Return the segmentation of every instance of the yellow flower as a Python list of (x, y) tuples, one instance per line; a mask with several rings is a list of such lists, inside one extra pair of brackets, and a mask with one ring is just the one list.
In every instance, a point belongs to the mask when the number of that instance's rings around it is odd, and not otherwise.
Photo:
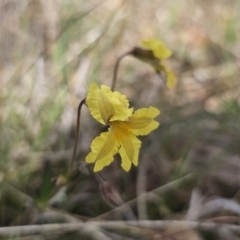
[(167, 80), (167, 85), (169, 89), (173, 88), (176, 82), (176, 79), (174, 74), (166, 65), (162, 63), (162, 59), (163, 60), (171, 56), (171, 52), (170, 51), (162, 42), (158, 40), (153, 38), (149, 38), (142, 41), (142, 45), (148, 49), (144, 49), (137, 47), (135, 47), (131, 53), (132, 55), (140, 60), (145, 62), (151, 65), (155, 70), (158, 73), (164, 72), (166, 76)]
[(156, 59), (159, 59), (153, 64), (152, 64), (156, 71), (160, 73), (161, 72), (163, 71), (166, 75), (167, 79), (167, 85), (170, 89), (173, 88), (176, 82), (176, 79), (174, 74), (165, 64), (161, 63), (161, 60), (165, 59), (171, 56), (171, 51), (159, 40), (152, 38), (148, 38), (150, 39), (145, 39), (142, 41), (142, 45), (152, 51), (153, 54)]
[(133, 113), (133, 108), (129, 108), (129, 102), (126, 97), (117, 91), (113, 92), (109, 87), (102, 85), (100, 90), (95, 82), (90, 87), (86, 100), (87, 105), (92, 116), (101, 123), (110, 126), (107, 132), (102, 133), (102, 134), (94, 139), (91, 144), (91, 152), (87, 155), (86, 160), (87, 163), (95, 163), (94, 170), (96, 172), (101, 170), (113, 162), (113, 157), (116, 153), (120, 154), (122, 161), (121, 167), (126, 171), (130, 170), (132, 163), (136, 166), (138, 165), (138, 158), (141, 142), (135, 135), (146, 135), (158, 127), (160, 124), (153, 119), (160, 114), (159, 110), (153, 107), (139, 109)]

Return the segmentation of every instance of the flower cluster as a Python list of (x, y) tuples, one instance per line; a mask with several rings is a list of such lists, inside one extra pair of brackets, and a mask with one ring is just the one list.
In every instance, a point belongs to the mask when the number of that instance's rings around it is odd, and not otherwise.
[(92, 141), (91, 146), (91, 152), (87, 155), (86, 160), (87, 163), (95, 163), (94, 170), (96, 172), (101, 170), (106, 166), (110, 165), (113, 161), (115, 154), (119, 153), (122, 160), (121, 166), (125, 171), (129, 171), (133, 163), (136, 167), (138, 164), (138, 158), (141, 141), (135, 136), (142, 135), (146, 135), (158, 127), (160, 124), (153, 119), (160, 114), (159, 110), (153, 107), (146, 108), (142, 108), (134, 112), (133, 113), (133, 108), (129, 108), (129, 102), (125, 96), (116, 91), (112, 92), (110, 88), (103, 85), (99, 88), (95, 82), (90, 86), (86, 100), (87, 105), (92, 116), (99, 122), (109, 126), (108, 131), (103, 133)]

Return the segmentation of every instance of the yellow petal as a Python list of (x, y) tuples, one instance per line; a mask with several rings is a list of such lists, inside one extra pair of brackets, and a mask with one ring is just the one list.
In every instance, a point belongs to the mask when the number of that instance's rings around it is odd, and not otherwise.
[(86, 100), (87, 105), (92, 116), (98, 121), (103, 124), (106, 124), (111, 116), (114, 114), (114, 109), (111, 103), (108, 98), (98, 87), (96, 83), (92, 83), (90, 86)]
[(127, 98), (119, 92), (115, 91), (116, 92), (112, 92), (110, 88), (106, 86), (102, 85), (101, 89), (106, 95), (112, 104), (112, 105), (114, 109), (114, 113), (109, 120), (110, 121), (123, 121), (127, 119), (128, 117), (132, 115), (133, 110), (131, 107), (129, 110), (129, 102)]
[(122, 165), (121, 163), (122, 168), (126, 171), (129, 171), (131, 167), (132, 163), (136, 166), (138, 165), (138, 162), (139, 150), (141, 146), (141, 141), (139, 141), (135, 135), (129, 132), (129, 134), (122, 139), (121, 142), (121, 146), (119, 150), (120, 155), (122, 159)]
[(109, 130), (111, 131), (102, 133), (99, 137), (97, 137), (92, 141), (91, 145), (91, 149), (92, 151), (87, 155), (86, 160), (87, 163), (93, 163), (95, 162), (94, 172), (96, 172), (101, 170), (106, 166), (110, 165), (113, 160), (113, 156), (118, 152), (119, 144), (114, 137), (114, 133), (113, 133), (112, 129)]
[(129, 116), (129, 120), (125, 122), (124, 123), (129, 130), (130, 131), (136, 135), (146, 135), (148, 134), (159, 126), (159, 123), (152, 119), (154, 118), (160, 114), (160, 112), (157, 108), (151, 107), (148, 108), (143, 108), (136, 111), (134, 113), (130, 118)]
[(127, 108), (129, 108), (129, 101), (126, 96), (117, 91), (114, 91), (112, 94), (112, 96), (118, 99), (121, 103), (121, 104)]
[(118, 120), (123, 121), (125, 120), (132, 114), (133, 110), (128, 108), (129, 104), (127, 98), (123, 95), (118, 92), (113, 93), (109, 87), (102, 85), (100, 90), (95, 82), (90, 87), (88, 93), (86, 101), (87, 104), (90, 112), (93, 117), (98, 121), (103, 124), (107, 124), (110, 122), (108, 121), (113, 121)]
[(142, 41), (142, 45), (147, 48), (148, 48), (153, 51), (154, 56), (159, 59), (164, 59), (168, 58), (171, 54), (171, 51), (159, 40), (153, 38), (149, 38)]
[(166, 74), (167, 82), (167, 86), (170, 90), (171, 89), (175, 86), (176, 82), (176, 78), (174, 73), (169, 69), (168, 68), (165, 64), (161, 64), (160, 66), (165, 73)]

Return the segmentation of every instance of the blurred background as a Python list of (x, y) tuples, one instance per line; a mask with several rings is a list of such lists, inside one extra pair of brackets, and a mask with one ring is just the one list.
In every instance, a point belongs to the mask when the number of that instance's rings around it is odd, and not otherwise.
[[(197, 0), (168, 1), (150, 0), (113, 1), (93, 0), (84, 1), (76, 0), (67, 1), (59, 0), (0, 0), (0, 9), (0, 178), (1, 182), (0, 195), (0, 226), (10, 226), (62, 222), (79, 222), (97, 218), (101, 220), (174, 220), (207, 221), (234, 225), (240, 223), (240, 103), (239, 99), (240, 35), (240, 2), (236, 0), (203, 1)], [(131, 57), (124, 58), (120, 64), (116, 89), (127, 96), (134, 108), (154, 106), (161, 110), (161, 115), (156, 119), (161, 123), (159, 128), (147, 136), (141, 138), (142, 144), (138, 168), (133, 167), (127, 174), (120, 168), (120, 159), (116, 157), (115, 162), (100, 173), (101, 178), (112, 187), (113, 192), (118, 192), (124, 202), (132, 201), (117, 211), (112, 210), (96, 177), (89, 172), (84, 162), (85, 157), (90, 150), (90, 142), (104, 129), (90, 115), (86, 107), (83, 107), (76, 163), (74, 167), (77, 173), (75, 178), (69, 184), (64, 184), (65, 178), (60, 176), (66, 172), (72, 154), (76, 132), (77, 105), (86, 95), (90, 83), (94, 82), (110, 86), (115, 62), (120, 55), (136, 46), (141, 46), (141, 40), (150, 37), (160, 38), (172, 52), (172, 56), (165, 62), (177, 76), (177, 84), (173, 90), (167, 89), (163, 81), (154, 72), (150, 66)], [(170, 224), (169, 227), (150, 231), (147, 227), (132, 232), (100, 231), (108, 239), (239, 239), (237, 232), (230, 229), (202, 229), (196, 231), (184, 226)], [(98, 239), (82, 231), (76, 232), (54, 231), (26, 237), (16, 236), (5, 239)], [(145, 193), (144, 197), (136, 197)]]

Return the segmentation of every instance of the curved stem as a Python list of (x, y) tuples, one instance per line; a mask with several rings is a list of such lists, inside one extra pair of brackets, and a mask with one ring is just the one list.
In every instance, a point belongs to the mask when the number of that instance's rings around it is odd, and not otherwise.
[(125, 53), (118, 57), (115, 63), (114, 68), (112, 81), (111, 90), (114, 91), (116, 84), (117, 80), (117, 76), (120, 63), (121, 60), (126, 56), (131, 54), (132, 52), (133, 51), (129, 51)]
[(86, 98), (84, 98), (79, 104), (78, 108), (77, 117), (77, 131), (75, 141), (73, 152), (73, 153), (69, 167), (69, 175), (71, 174), (73, 166), (76, 156), (77, 150), (77, 146), (79, 137), (80, 123), (80, 119), (81, 109), (84, 104), (85, 104)]

